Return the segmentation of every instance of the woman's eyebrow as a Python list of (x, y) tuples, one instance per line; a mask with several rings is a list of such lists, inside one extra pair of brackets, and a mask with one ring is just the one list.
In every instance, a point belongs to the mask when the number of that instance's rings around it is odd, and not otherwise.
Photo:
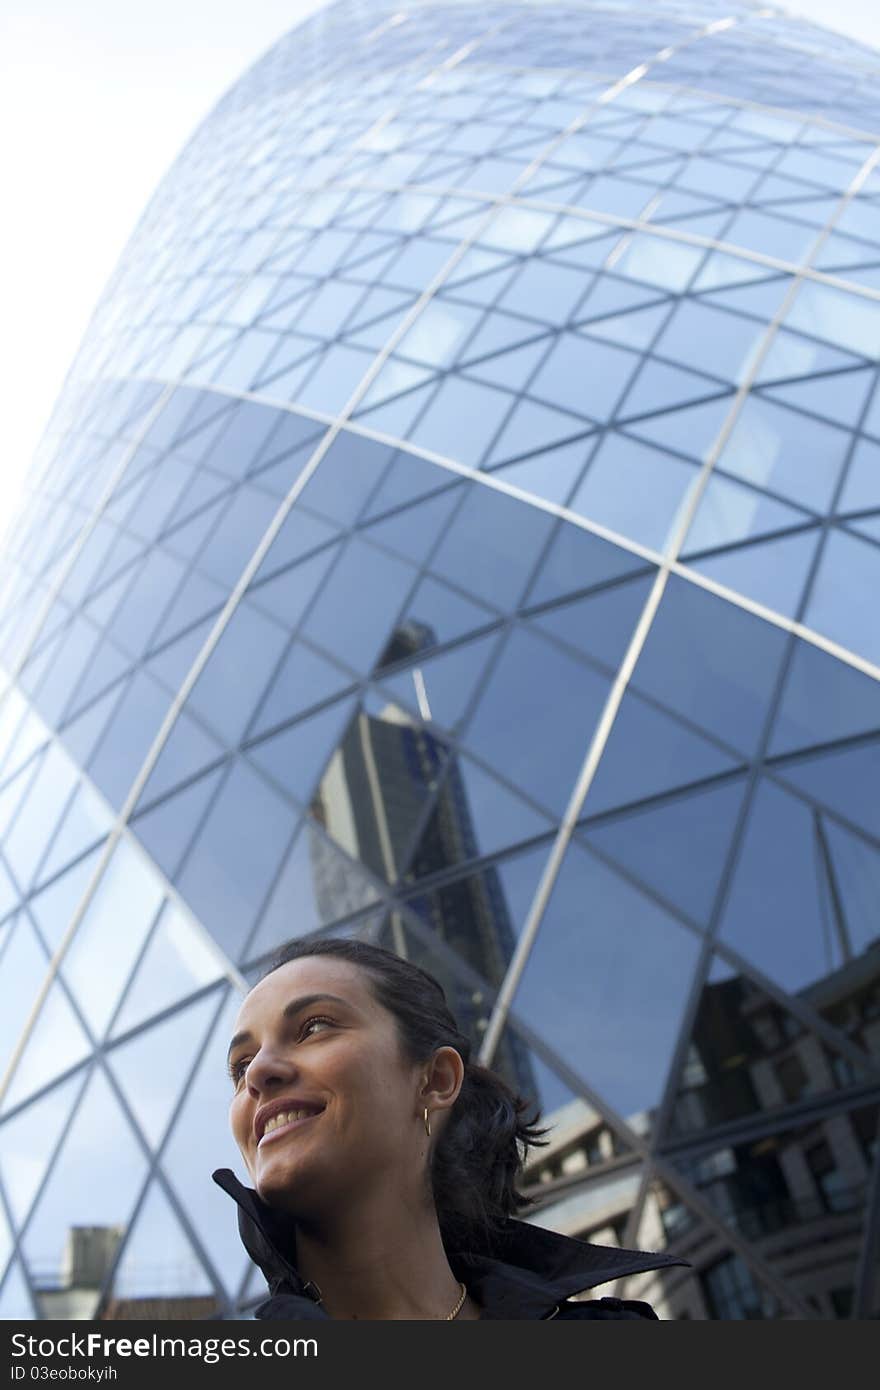
[[(287, 1020), (291, 1018), (306, 1008), (316, 1003), (328, 1001), (342, 1005), (347, 1008), (351, 1007), (345, 999), (329, 993), (313, 993), (290, 1001), (284, 1008), (282, 1012), (282, 1017)], [(227, 1061), (236, 1047), (245, 1042), (251, 1041), (253, 1035), (246, 1030), (235, 1034), (230, 1043), (227, 1054)]]

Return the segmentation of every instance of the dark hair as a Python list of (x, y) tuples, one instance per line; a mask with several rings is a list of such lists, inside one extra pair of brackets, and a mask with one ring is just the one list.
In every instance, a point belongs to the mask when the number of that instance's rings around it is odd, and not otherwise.
[(328, 955), (359, 967), (369, 976), (376, 1000), (395, 1017), (404, 1053), (414, 1062), (426, 1060), (436, 1049), (449, 1045), (459, 1052), (465, 1065), (462, 1087), (433, 1150), (429, 1177), (443, 1242), (450, 1249), (477, 1251), (502, 1232), (507, 1218), (533, 1201), (516, 1190), (515, 1182), (529, 1148), (544, 1144), (537, 1110), (515, 1094), (498, 1074), (470, 1059), (471, 1043), (459, 1029), (449, 1008), (443, 988), (431, 974), (389, 950), (358, 940), (306, 936), (285, 944), (270, 964), (267, 974), (298, 958)]

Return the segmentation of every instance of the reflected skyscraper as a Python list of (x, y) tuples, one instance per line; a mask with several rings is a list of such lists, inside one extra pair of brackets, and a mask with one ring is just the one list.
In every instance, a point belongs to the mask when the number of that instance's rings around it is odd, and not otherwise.
[(0, 1317), (232, 1316), (261, 1294), (211, 1170), (240, 1164), (227, 1131), (223, 1056), (242, 992), (287, 938), (316, 930), (378, 940), (436, 973), (480, 1056), (543, 1107), (553, 1131), (523, 1179), (540, 1200), (533, 1219), (586, 1238), (681, 1251), (692, 1266), (629, 1281), (668, 1317), (847, 1317), (879, 1314), (880, 920), (880, 647), (874, 597), (880, 583), (880, 107), (877, 53), (745, 0), (402, 4), (342, 0), (293, 31), (240, 79), (192, 137), (151, 201), (98, 307), (47, 430), (0, 576)]

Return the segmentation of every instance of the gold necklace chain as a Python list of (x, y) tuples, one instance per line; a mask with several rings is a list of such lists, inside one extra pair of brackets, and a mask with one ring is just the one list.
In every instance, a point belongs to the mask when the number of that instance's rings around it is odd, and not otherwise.
[(452, 1320), (456, 1318), (462, 1307), (467, 1295), (466, 1285), (462, 1281), (460, 1284), (460, 1295), (455, 1305), (450, 1313), (446, 1316), (445, 1320)]

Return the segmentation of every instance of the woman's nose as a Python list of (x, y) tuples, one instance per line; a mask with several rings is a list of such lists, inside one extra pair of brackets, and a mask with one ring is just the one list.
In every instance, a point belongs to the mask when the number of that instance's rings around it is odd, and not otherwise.
[(254, 1097), (290, 1082), (297, 1074), (297, 1068), (292, 1058), (281, 1051), (263, 1047), (249, 1063), (246, 1070), (246, 1082), (248, 1090)]

